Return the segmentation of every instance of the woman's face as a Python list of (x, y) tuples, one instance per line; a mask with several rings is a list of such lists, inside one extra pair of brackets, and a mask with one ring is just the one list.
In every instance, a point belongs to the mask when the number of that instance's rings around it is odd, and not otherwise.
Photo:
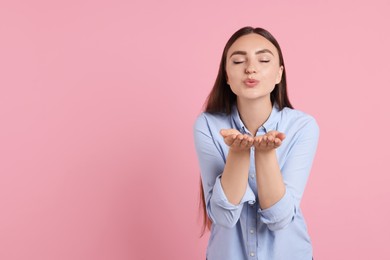
[(283, 67), (279, 65), (279, 58), (277, 49), (272, 43), (262, 36), (254, 33), (239, 37), (227, 51), (226, 63), (227, 83), (229, 84), (231, 89), (237, 96), (237, 98), (242, 100), (249, 99), (255, 99), (268, 98), (270, 101), (270, 94), (274, 88), (281, 80), (283, 71)]

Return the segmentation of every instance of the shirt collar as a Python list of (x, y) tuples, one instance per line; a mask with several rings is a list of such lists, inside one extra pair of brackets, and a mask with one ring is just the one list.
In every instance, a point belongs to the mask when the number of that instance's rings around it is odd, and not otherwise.
[[(278, 107), (276, 103), (273, 106), (270, 116), (258, 130), (258, 133), (260, 129), (264, 129), (265, 132), (268, 132), (272, 130), (277, 130), (279, 121), (280, 121), (281, 117), (281, 112)], [(232, 108), (231, 119), (232, 117), (232, 122), (239, 131), (244, 134), (245, 133), (250, 134), (249, 130), (246, 128), (243, 122), (240, 117), (236, 104), (234, 104)]]

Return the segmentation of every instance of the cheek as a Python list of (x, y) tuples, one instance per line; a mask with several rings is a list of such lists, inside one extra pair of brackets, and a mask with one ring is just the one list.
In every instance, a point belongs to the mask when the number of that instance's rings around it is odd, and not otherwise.
[(267, 73), (268, 75), (268, 79), (271, 81), (278, 81), (278, 80), (280, 77), (280, 72), (278, 68), (274, 68), (270, 69)]
[(231, 68), (228, 72), (227, 70), (227, 74), (226, 72), (228, 78), (232, 80), (234, 80), (240, 77), (240, 72), (236, 69), (232, 70)]
[(235, 74), (230, 71), (231, 72), (227, 72), (226, 74), (227, 80), (229, 82), (234, 82), (236, 78)]

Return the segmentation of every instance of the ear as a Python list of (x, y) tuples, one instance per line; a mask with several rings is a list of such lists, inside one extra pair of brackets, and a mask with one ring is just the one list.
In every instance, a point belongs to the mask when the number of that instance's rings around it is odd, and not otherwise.
[(276, 82), (276, 84), (279, 84), (281, 81), (284, 69), (284, 67), (282, 66), (280, 66), (277, 77)]

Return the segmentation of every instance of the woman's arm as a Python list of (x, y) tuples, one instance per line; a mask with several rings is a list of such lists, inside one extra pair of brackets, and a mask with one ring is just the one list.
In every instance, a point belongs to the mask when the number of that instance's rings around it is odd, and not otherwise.
[(266, 209), (270, 207), (280, 200), (285, 195), (285, 186), (276, 155), (276, 148), (280, 146), (285, 137), (284, 134), (276, 131), (272, 131), (263, 136), (259, 136), (255, 138), (255, 158), (256, 176), (258, 191), (259, 203), (260, 209)]
[[(266, 156), (259, 156), (255, 160), (258, 178), (258, 183), (260, 206), (259, 213), (262, 221), (267, 225), (270, 230), (278, 230), (283, 228), (293, 221), (295, 214), (297, 213), (310, 172), (317, 146), (319, 134), (319, 129), (315, 120), (311, 117), (300, 130), (294, 134), (292, 145), (289, 149), (287, 157), (281, 169), (279, 164), (275, 165), (275, 157), (268, 158), (267, 162), (265, 162)], [(283, 196), (281, 185), (283, 183), (285, 191)], [(275, 186), (271, 187), (266, 187), (267, 183)], [(262, 191), (263, 188), (268, 194)], [(266, 173), (266, 168), (270, 171)], [(273, 172), (274, 175), (268, 174)]]
[(221, 130), (221, 134), (224, 138), (225, 143), (229, 146), (229, 152), (226, 160), (226, 164), (221, 178), (221, 184), (224, 192), (230, 203), (237, 205), (239, 204), (243, 197), (247, 188), (248, 182), (248, 175), (250, 164), (250, 148), (253, 143), (253, 138), (247, 135), (243, 135), (238, 131), (234, 129), (230, 129), (228, 130)]
[(235, 167), (233, 162), (235, 159), (231, 159), (234, 155), (227, 155), (226, 160), (222, 147), (224, 144), (221, 139), (219, 126), (215, 124), (205, 116), (201, 114), (196, 121), (194, 127), (194, 139), (200, 167), (202, 180), (202, 184), (205, 197), (205, 202), (207, 213), (214, 224), (230, 228), (235, 226), (241, 214), (244, 203), (255, 203), (255, 196), (248, 184), (242, 195), (237, 195), (242, 198), (238, 203), (234, 204), (230, 202), (226, 195), (221, 183), (222, 174), (225, 170), (227, 164)]

